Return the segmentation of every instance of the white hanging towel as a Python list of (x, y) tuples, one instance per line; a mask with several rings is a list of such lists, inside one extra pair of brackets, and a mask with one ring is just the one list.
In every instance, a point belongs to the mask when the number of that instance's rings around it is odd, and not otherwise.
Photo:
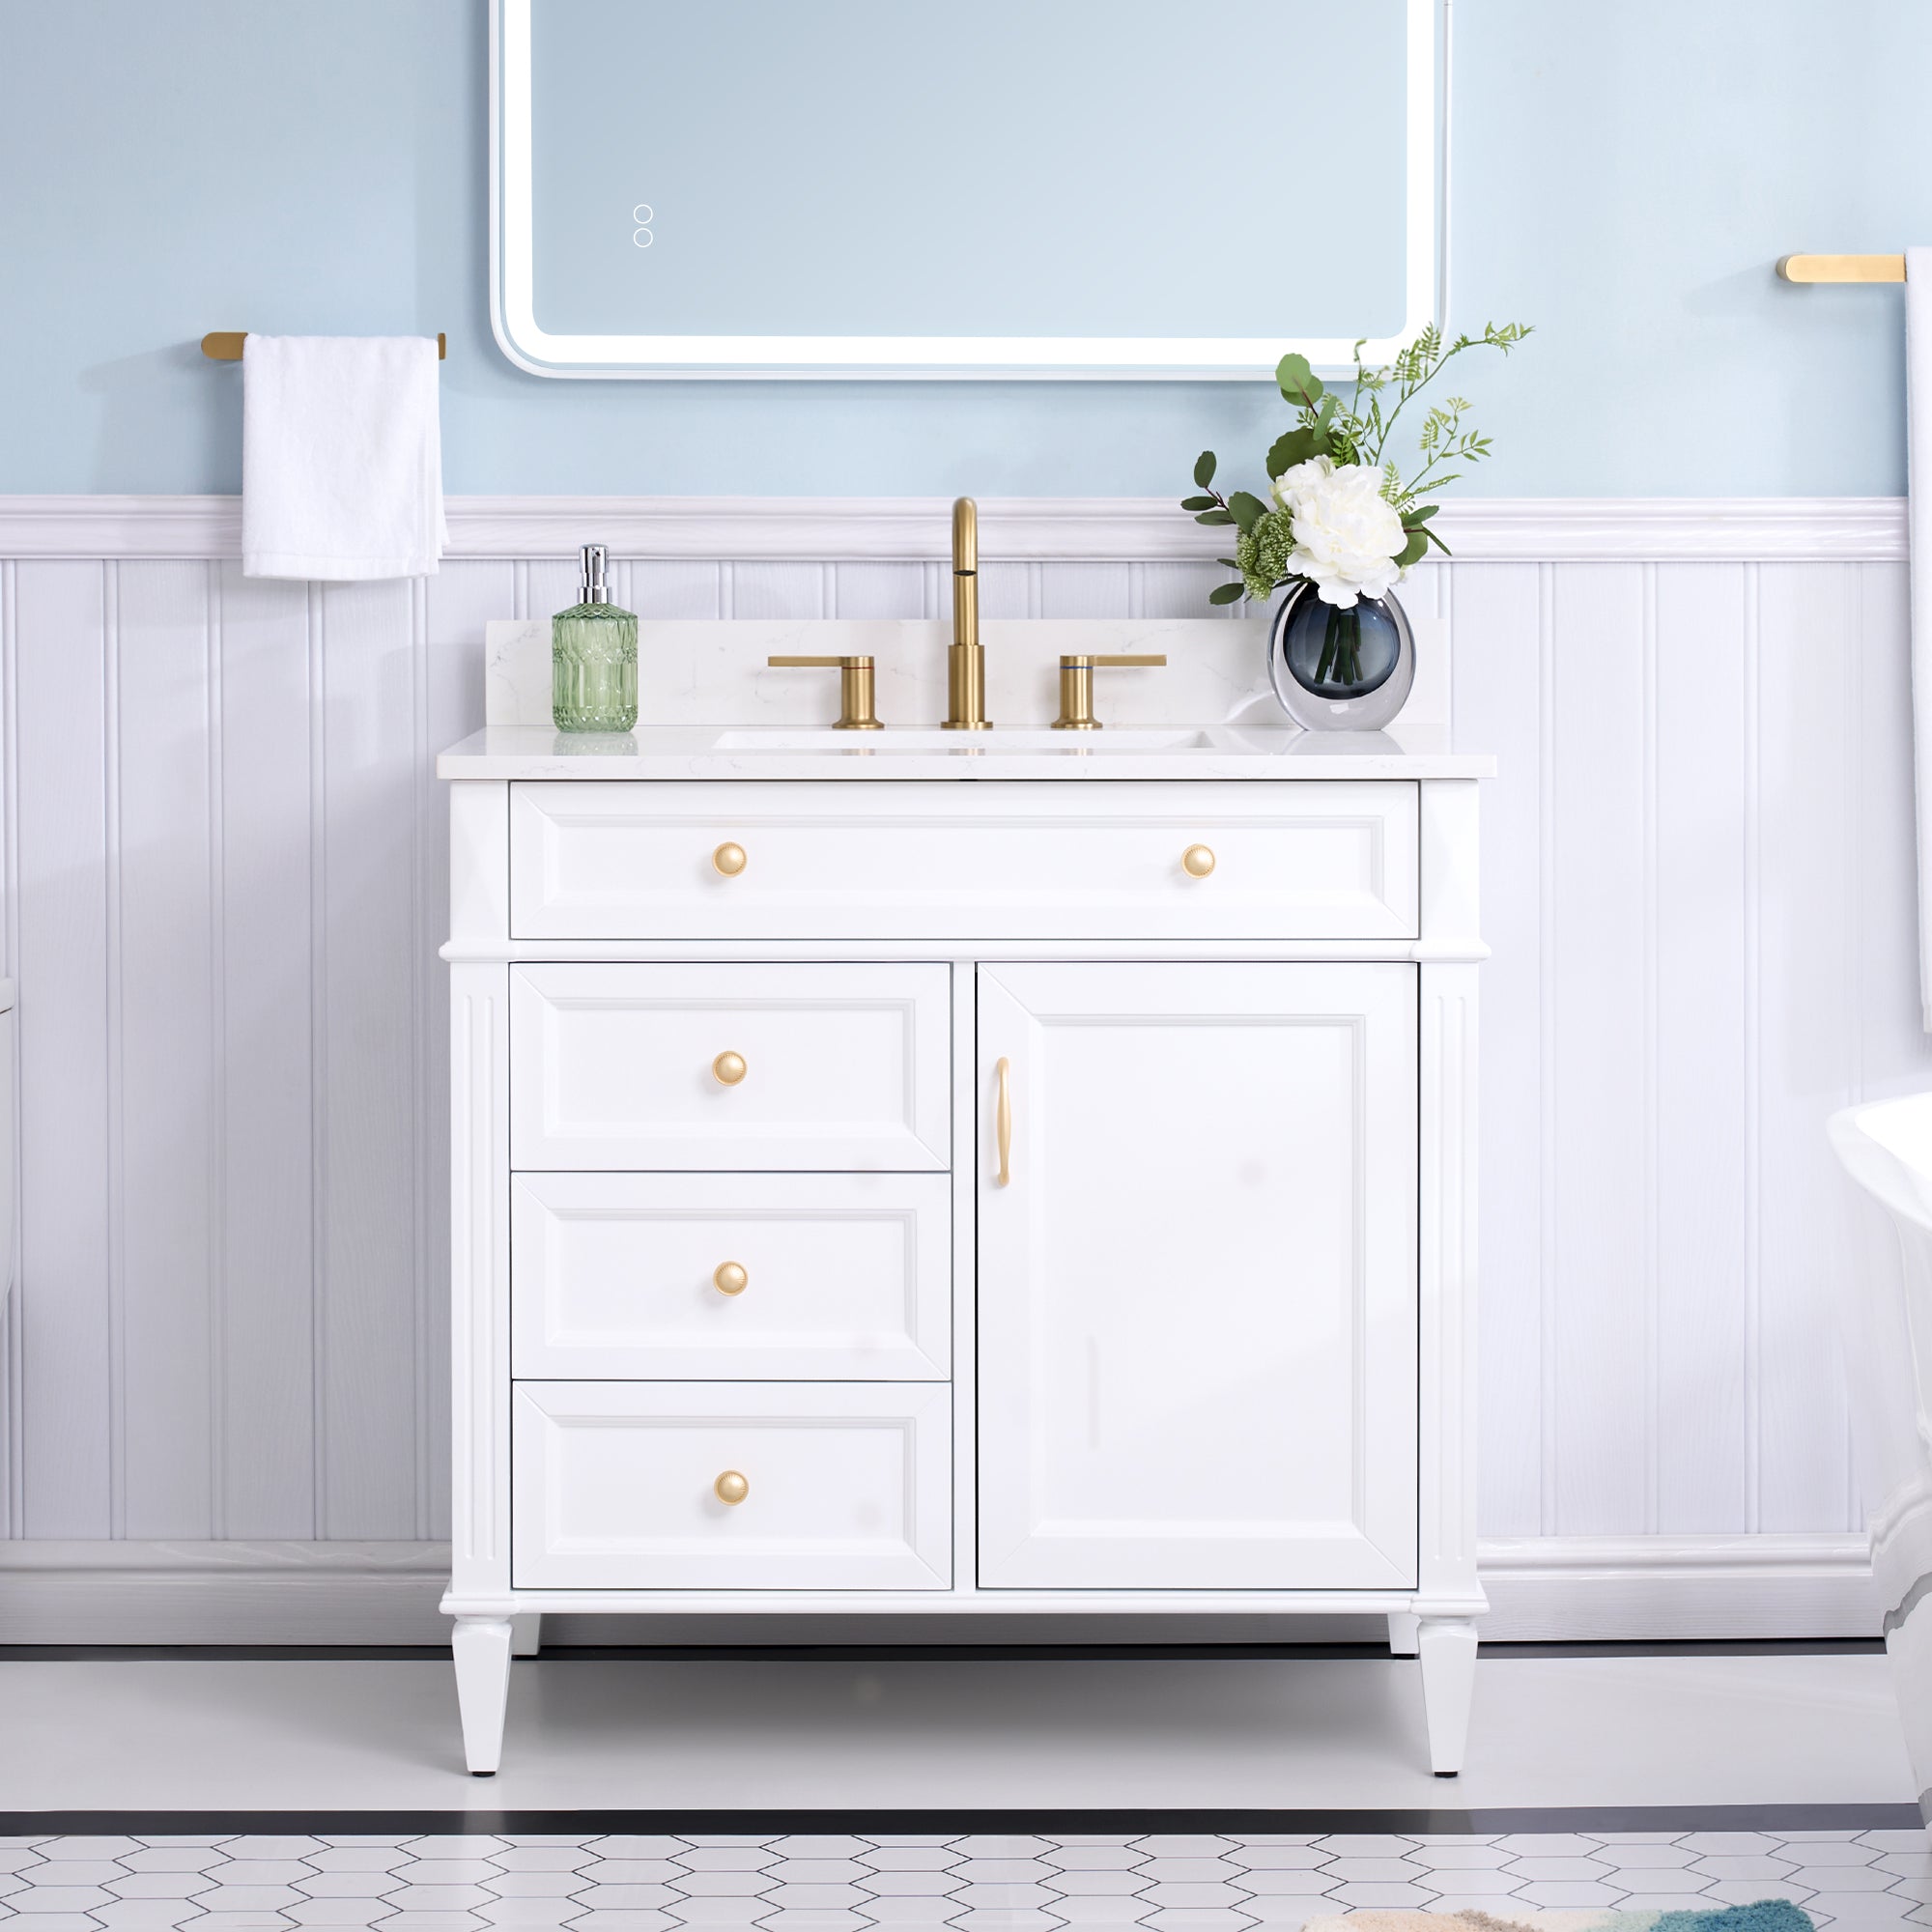
[(246, 576), (344, 581), (435, 575), (447, 541), (440, 469), (438, 342), (432, 337), (279, 337), (249, 333), (243, 343), (242, 569)]
[(1932, 1034), (1932, 248), (1906, 249), (1907, 385), (1911, 658), (1915, 756), (1919, 975), (1923, 1026)]

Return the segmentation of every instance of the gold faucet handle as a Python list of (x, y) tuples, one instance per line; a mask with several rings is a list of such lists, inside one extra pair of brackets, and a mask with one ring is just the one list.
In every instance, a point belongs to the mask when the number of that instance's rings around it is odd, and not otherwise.
[(834, 728), (863, 730), (883, 728), (874, 711), (875, 672), (872, 655), (850, 656), (787, 654), (767, 657), (769, 668), (838, 668), (840, 672), (841, 711)]
[(1060, 657), (1060, 714), (1051, 728), (1073, 730), (1094, 730), (1102, 728), (1093, 710), (1093, 672), (1095, 668), (1166, 667), (1166, 654), (1066, 654)]

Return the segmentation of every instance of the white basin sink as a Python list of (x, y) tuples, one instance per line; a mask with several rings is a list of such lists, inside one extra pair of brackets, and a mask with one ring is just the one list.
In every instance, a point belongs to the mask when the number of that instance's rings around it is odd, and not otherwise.
[(980, 731), (952, 731), (933, 726), (889, 726), (877, 731), (839, 730), (834, 727), (747, 727), (722, 731), (713, 745), (720, 752), (757, 751), (776, 753), (819, 750), (918, 753), (950, 752), (1100, 752), (1132, 753), (1207, 749), (1211, 741), (1207, 731), (1198, 727), (1106, 726), (1097, 730), (1065, 731), (1044, 727), (993, 727)]

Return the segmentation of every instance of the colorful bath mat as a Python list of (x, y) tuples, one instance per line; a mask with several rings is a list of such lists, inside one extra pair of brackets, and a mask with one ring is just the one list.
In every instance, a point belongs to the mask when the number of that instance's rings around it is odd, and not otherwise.
[(1786, 1899), (1765, 1901), (1710, 1910), (1631, 1911), (1605, 1909), (1551, 1910), (1508, 1914), (1472, 1910), (1438, 1912), (1408, 1910), (1366, 1910), (1305, 1920), (1302, 1932), (1813, 1932), (1813, 1920), (1797, 1906)]

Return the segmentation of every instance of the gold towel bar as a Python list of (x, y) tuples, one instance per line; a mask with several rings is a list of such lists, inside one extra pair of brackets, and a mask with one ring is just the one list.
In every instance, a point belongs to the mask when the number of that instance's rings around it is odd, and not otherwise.
[[(202, 337), (201, 348), (203, 355), (213, 360), (237, 361), (242, 359), (245, 331), (213, 331)], [(439, 359), (446, 359), (446, 334), (439, 332), (437, 339)]]
[(1779, 258), (1776, 269), (1780, 278), (1792, 283), (1900, 283), (1906, 279), (1904, 254), (1794, 254)]

